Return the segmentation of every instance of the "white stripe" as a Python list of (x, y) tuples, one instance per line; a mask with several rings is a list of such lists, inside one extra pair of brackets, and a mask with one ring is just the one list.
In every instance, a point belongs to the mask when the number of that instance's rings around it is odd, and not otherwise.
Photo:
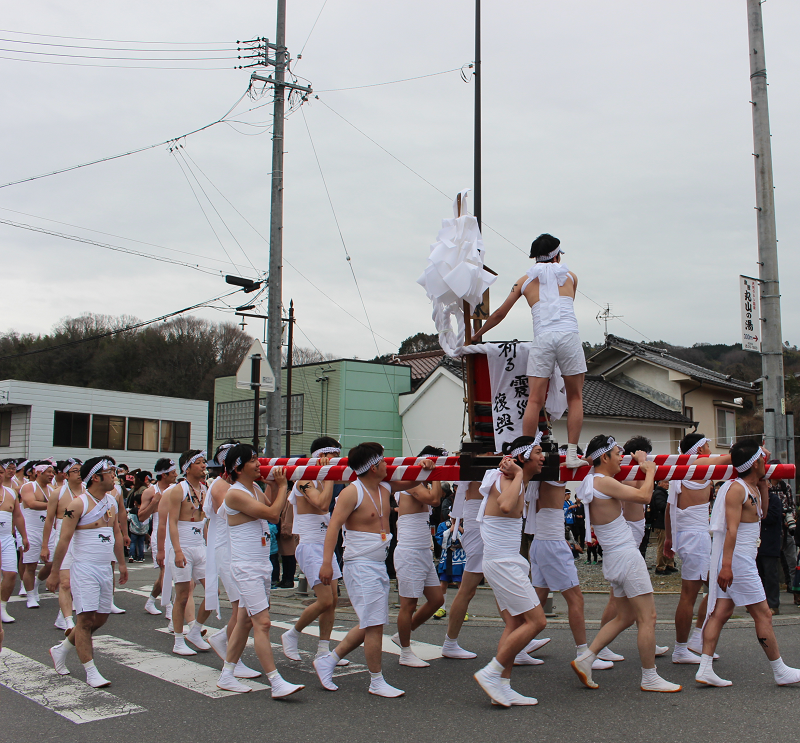
[(124, 716), (147, 711), (143, 708), (104, 691), (90, 687), (85, 682), (69, 676), (60, 676), (51, 668), (7, 648), (0, 653), (0, 684), (36, 703), (77, 724)]
[[(232, 696), (237, 693), (218, 689), (216, 685), (221, 670), (194, 662), (173, 654), (167, 654), (109, 635), (94, 635), (93, 646), (96, 652), (130, 668), (211, 698), (220, 698)], [(252, 681), (242, 680), (254, 690), (265, 690), (268, 686)]]

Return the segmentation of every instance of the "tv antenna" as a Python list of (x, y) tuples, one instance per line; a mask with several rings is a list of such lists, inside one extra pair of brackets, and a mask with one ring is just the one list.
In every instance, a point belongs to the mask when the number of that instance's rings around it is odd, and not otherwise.
[(608, 336), (608, 320), (620, 319), (624, 316), (619, 316), (612, 314), (610, 304), (607, 303), (605, 307), (599, 311), (596, 317), (598, 324), (603, 323), (604, 325), (604, 336)]

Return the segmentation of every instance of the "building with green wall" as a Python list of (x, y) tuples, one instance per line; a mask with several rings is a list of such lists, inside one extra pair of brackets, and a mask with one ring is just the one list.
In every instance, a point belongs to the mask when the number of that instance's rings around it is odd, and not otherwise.
[[(295, 366), (292, 371), (291, 453), (295, 455), (308, 454), (312, 440), (321, 435), (328, 435), (338, 439), (345, 450), (364, 441), (375, 441), (384, 445), (387, 456), (402, 456), (402, 428), (397, 396), (411, 390), (411, 369), (407, 366), (349, 359), (331, 361)], [(216, 378), (213, 411), (213, 448), (231, 438), (252, 442), (254, 394), (249, 390), (237, 389), (235, 376)], [(283, 406), (285, 422), (287, 373), (284, 367), (282, 373)], [(266, 431), (265, 416), (261, 415), (259, 436), (263, 447)], [(285, 436), (282, 436), (281, 454), (286, 453)], [(262, 405), (266, 402), (266, 395), (261, 393)]]

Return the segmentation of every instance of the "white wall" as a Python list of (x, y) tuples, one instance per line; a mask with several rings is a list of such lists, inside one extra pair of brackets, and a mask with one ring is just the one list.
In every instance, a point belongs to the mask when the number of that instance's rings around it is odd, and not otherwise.
[[(0, 457), (22, 456), (40, 458), (52, 456), (59, 460), (71, 455), (84, 459), (106, 453), (131, 467), (152, 468), (159, 457), (177, 458), (181, 452), (138, 452), (123, 450), (100, 451), (89, 448), (62, 448), (53, 446), (53, 433), (54, 411), (72, 412), (175, 421), (188, 421), (191, 425), (190, 448), (205, 449), (207, 442), (207, 402), (203, 401), (85, 388), (7, 380), (0, 382), (0, 390), (8, 391), (8, 404), (13, 405), (12, 430), (12, 448), (0, 448)], [(29, 416), (29, 424), (22, 435), (15, 428)], [(24, 451), (19, 451), (21, 445), (16, 442), (24, 439), (26, 429), (28, 433)]]
[[(624, 444), (631, 437), (637, 435), (645, 436), (653, 442), (653, 454), (668, 454), (677, 452), (677, 441), (671, 441), (675, 436), (675, 430), (667, 426), (660, 426), (651, 422), (619, 421), (612, 419), (585, 418), (578, 444), (585, 450), (588, 443), (596, 434), (612, 435), (620, 444)], [(556, 421), (553, 425), (554, 438), (561, 445), (567, 443), (566, 420), (566, 414), (560, 421)]]
[(457, 451), (460, 446), (464, 405), (463, 400), (464, 394), (462, 381), (441, 367), (436, 369), (416, 392), (399, 395), (399, 409), (403, 431), (403, 456), (416, 456), (425, 445), (441, 446), (450, 451)]

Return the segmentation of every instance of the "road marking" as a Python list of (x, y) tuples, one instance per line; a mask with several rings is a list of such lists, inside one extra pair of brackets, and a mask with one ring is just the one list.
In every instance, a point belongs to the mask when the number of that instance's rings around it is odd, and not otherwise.
[(128, 593), (144, 597), (150, 597), (152, 588), (149, 590), (140, 590), (128, 588), (116, 588), (116, 592), (121, 592)]
[[(232, 696), (237, 693), (219, 689), (216, 685), (220, 671), (214, 668), (197, 663), (177, 655), (164, 653), (109, 635), (96, 635), (93, 639), (93, 646), (96, 651), (125, 666), (211, 698), (222, 698)], [(268, 686), (253, 681), (242, 680), (254, 690), (265, 690)]]
[[(58, 598), (58, 594), (54, 594), (47, 592), (49, 593), (41, 593), (39, 596), (39, 600), (54, 599)], [(28, 597), (16, 595), (9, 598), (9, 602), (15, 603), (18, 602), (26, 602)]]
[(145, 709), (102, 690), (92, 688), (84, 682), (69, 676), (59, 676), (53, 669), (7, 648), (0, 652), (0, 684), (36, 703), (77, 724), (124, 716), (146, 711)]

